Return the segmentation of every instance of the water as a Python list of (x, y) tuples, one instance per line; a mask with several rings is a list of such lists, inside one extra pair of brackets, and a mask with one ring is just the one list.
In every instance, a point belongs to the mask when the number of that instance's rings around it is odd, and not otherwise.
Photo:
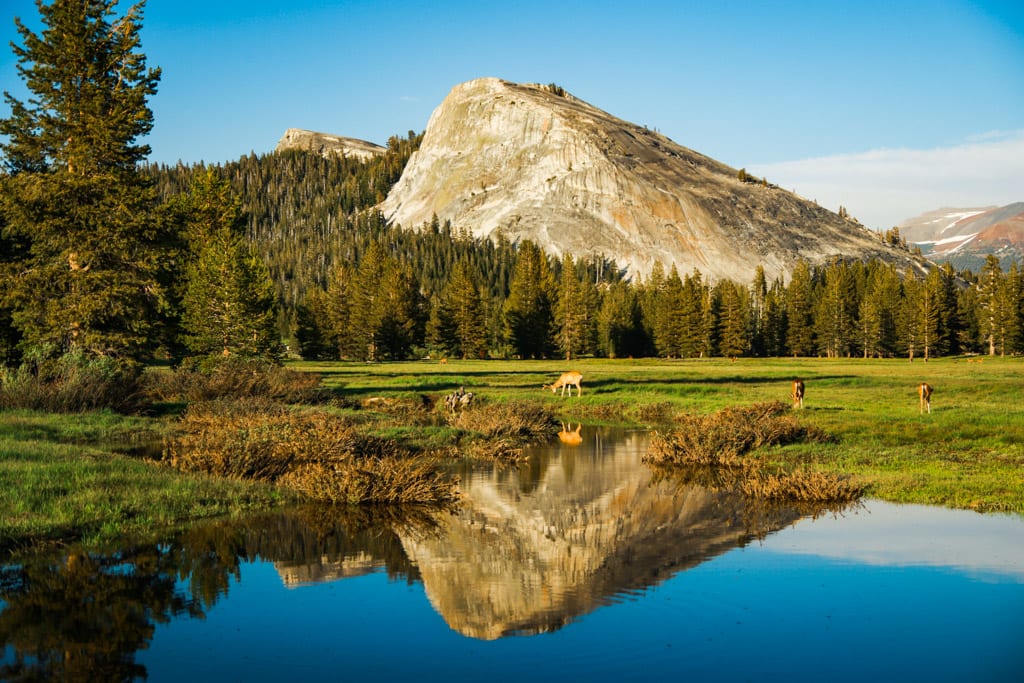
[(582, 428), (574, 445), (574, 429), (563, 430), (565, 440), (537, 450), (518, 468), (487, 466), (461, 471), (467, 502), (458, 512), (367, 510), (351, 515), (314, 507), (254, 518), (243, 524), (207, 523), (162, 544), (125, 547), (116, 555), (39, 558), (0, 571), (0, 640), (4, 648), (0, 678), (81, 680), (234, 681), (371, 678), (375, 680), (457, 681), (826, 680), (1018, 681), (1024, 665), (1024, 518), (873, 502), (843, 510), (793, 510), (764, 506), (677, 480), (655, 481), (640, 459), (646, 447), (645, 433)]

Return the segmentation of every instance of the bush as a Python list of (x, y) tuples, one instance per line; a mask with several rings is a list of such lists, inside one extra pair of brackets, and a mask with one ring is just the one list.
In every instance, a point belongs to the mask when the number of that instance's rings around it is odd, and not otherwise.
[(0, 367), (0, 409), (22, 408), (57, 413), (75, 413), (91, 410), (110, 409), (123, 413), (139, 412), (146, 404), (141, 378), (141, 368), (137, 363), (109, 357), (91, 357), (76, 351), (53, 359), (28, 358), (16, 368)]
[(251, 400), (193, 403), (182, 418), (174, 435), (167, 440), (164, 451), (164, 461), (177, 469), (223, 477), (264, 481), (290, 489), (311, 500), (352, 503), (381, 502), (449, 502), (456, 498), (455, 484), (444, 479), (427, 464), (419, 461), (391, 441), (363, 434), (344, 418), (321, 411), (300, 411), (267, 401)]
[(550, 410), (539, 404), (513, 401), (493, 404), (477, 402), (468, 407), (448, 415), (448, 421), (452, 426), (469, 431), (477, 432), (489, 439), (517, 439), (524, 443), (548, 440), (557, 429), (558, 423)]
[(197, 402), (228, 398), (241, 399), (260, 398), (292, 403), (322, 403), (330, 399), (330, 392), (320, 386), (321, 379), (319, 375), (288, 369), (266, 361), (233, 357), (223, 359), (206, 359), (187, 363), (171, 372), (153, 372), (148, 375), (147, 388), (155, 400)]
[(660, 468), (672, 467), (675, 477), (716, 490), (737, 490), (750, 499), (806, 503), (845, 502), (857, 500), (865, 489), (846, 477), (804, 469), (787, 472), (769, 471), (761, 459), (744, 457), (750, 452), (764, 446), (779, 445), (801, 441), (825, 442), (830, 438), (821, 430), (800, 425), (785, 402), (772, 402), (743, 407), (727, 408), (709, 415), (685, 414), (677, 417), (675, 429), (665, 434), (655, 433), (643, 461)]
[(681, 414), (675, 418), (676, 427), (667, 433), (654, 433), (645, 461), (658, 464), (738, 466), (743, 455), (758, 448), (769, 445), (779, 445), (801, 441), (824, 441), (829, 438), (818, 429), (801, 425), (785, 403), (776, 401), (743, 407), (731, 407), (712, 414)]

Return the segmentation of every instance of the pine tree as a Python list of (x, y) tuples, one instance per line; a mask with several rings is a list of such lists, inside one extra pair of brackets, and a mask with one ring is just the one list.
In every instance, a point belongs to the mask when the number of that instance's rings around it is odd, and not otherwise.
[(610, 358), (632, 357), (645, 355), (647, 345), (643, 332), (642, 315), (636, 289), (625, 282), (620, 281), (611, 284), (603, 297), (598, 315), (598, 349), (600, 353)]
[(447, 347), (463, 358), (483, 358), (487, 353), (487, 337), (486, 322), (479, 285), (470, 271), (469, 263), (461, 260), (454, 269), (448, 284), (442, 296), (444, 307), (449, 313), (451, 337)]
[(989, 255), (979, 277), (978, 292), (979, 327), (987, 346), (988, 354), (994, 356), (997, 352), (1001, 355), (1005, 354), (1009, 328), (1014, 317), (1013, 312), (1008, 300), (1005, 278), (998, 257)]
[(187, 271), (187, 284), (183, 300), (182, 326), (185, 332), (185, 345), (194, 355), (252, 358), (279, 360), (280, 345), (276, 322), (277, 317), (276, 298), (269, 272), (261, 259), (239, 235), (226, 226), (215, 231)]
[(657, 294), (655, 313), (654, 342), (659, 356), (668, 358), (679, 357), (683, 356), (683, 338), (685, 333), (684, 310), (685, 305), (683, 282), (674, 263)]
[(7, 140), (0, 144), (7, 175), (0, 184), (0, 206), (10, 236), (25, 241), (26, 251), (14, 277), (8, 278), (5, 297), (13, 322), (23, 336), (23, 345), (55, 354), (70, 352), (130, 358), (144, 358), (156, 344), (160, 309), (165, 306), (162, 251), (167, 237), (164, 225), (152, 216), (157, 199), (151, 183), (137, 168), (150, 149), (136, 140), (150, 131), (153, 119), (146, 100), (156, 92), (160, 70), (147, 69), (139, 38), (143, 3), (133, 6), (123, 17), (115, 17), (116, 0), (54, 0), (49, 6), (38, 3), (44, 30), (37, 35), (15, 20), (23, 44), (14, 46), (19, 72), (32, 96), (24, 103), (5, 91), (12, 115), (0, 121), (0, 132)]
[(734, 357), (745, 355), (749, 350), (749, 341), (747, 337), (747, 332), (749, 325), (747, 290), (730, 280), (726, 280), (715, 285), (716, 295), (720, 303), (718, 323), (718, 353), (723, 356)]
[(558, 294), (555, 321), (557, 328), (557, 344), (567, 360), (577, 357), (587, 350), (588, 344), (590, 315), (586, 293), (578, 272), (576, 263), (571, 254), (565, 254), (562, 260), (560, 284)]
[(788, 323), (787, 332), (787, 345), (794, 356), (810, 356), (814, 350), (814, 336), (812, 311), (813, 301), (812, 279), (809, 265), (805, 261), (801, 261), (794, 267), (786, 297), (786, 314)]
[(552, 296), (553, 287), (552, 278), (546, 257), (538, 246), (529, 241), (524, 241), (520, 246), (507, 300), (504, 307), (504, 318), (507, 337), (515, 353), (521, 358), (545, 358), (550, 356), (553, 346), (552, 331), (553, 327)]

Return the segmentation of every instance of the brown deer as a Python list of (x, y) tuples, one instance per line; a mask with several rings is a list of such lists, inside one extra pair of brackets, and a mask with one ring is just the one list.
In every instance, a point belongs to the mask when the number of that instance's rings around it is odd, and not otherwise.
[(797, 379), (792, 382), (792, 387), (791, 392), (793, 400), (793, 408), (803, 408), (805, 389), (805, 385), (803, 379)]
[(921, 383), (918, 387), (919, 397), (920, 413), (924, 415), (925, 409), (930, 415), (930, 398), (934, 389), (929, 383)]
[(577, 396), (581, 396), (581, 384), (583, 376), (580, 372), (575, 371), (571, 371), (562, 374), (553, 384), (547, 385), (542, 385), (543, 388), (552, 390), (553, 395), (560, 387), (562, 390), (561, 394), (564, 398), (566, 388), (569, 387), (569, 395), (571, 398), (572, 392), (572, 387), (575, 386), (577, 390)]

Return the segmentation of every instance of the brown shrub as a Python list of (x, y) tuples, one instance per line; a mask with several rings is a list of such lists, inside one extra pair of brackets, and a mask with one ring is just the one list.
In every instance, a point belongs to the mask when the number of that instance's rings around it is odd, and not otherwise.
[(865, 488), (844, 477), (803, 468), (789, 472), (769, 472), (760, 458), (744, 457), (751, 451), (764, 446), (792, 443), (800, 441), (825, 442), (831, 438), (819, 429), (801, 425), (785, 403), (773, 402), (724, 409), (711, 415), (681, 415), (676, 419), (677, 427), (667, 433), (654, 433), (644, 461), (660, 469), (663, 477), (667, 468), (671, 468), (671, 476), (715, 490), (740, 490), (747, 498), (802, 503), (827, 503), (854, 501), (862, 496)]
[(152, 372), (147, 375), (147, 390), (154, 400), (198, 402), (227, 398), (263, 398), (289, 403), (325, 403), (330, 397), (330, 392), (321, 386), (321, 378), (318, 374), (302, 372), (282, 367), (268, 362), (231, 357), (217, 362), (187, 364), (170, 372), (164, 371)]
[(447, 418), (448, 422), (457, 428), (480, 433), (487, 439), (514, 439), (524, 443), (544, 441), (548, 439), (558, 426), (552, 412), (542, 405), (528, 402), (486, 403), (478, 402), (460, 411), (450, 414)]
[(801, 425), (785, 403), (777, 401), (746, 406), (726, 408), (713, 414), (680, 414), (675, 418), (676, 427), (666, 433), (656, 432), (644, 461), (658, 464), (679, 465), (683, 464), (696, 465), (738, 466), (741, 456), (766, 445), (778, 445), (808, 440), (822, 441), (828, 438), (821, 430)]
[(303, 464), (395, 455), (398, 449), (392, 442), (362, 434), (341, 417), (318, 411), (298, 411), (264, 400), (202, 402), (191, 405), (183, 416), (172, 436), (165, 442), (164, 460), (175, 468), (186, 471), (197, 471), (216, 476), (273, 482), (294, 467)]
[(143, 410), (147, 403), (142, 386), (140, 365), (107, 357), (91, 357), (77, 353), (69, 353), (57, 358), (44, 360), (30, 360), (15, 368), (0, 367), (0, 409), (22, 408), (59, 413), (73, 413), (106, 408), (123, 413), (135, 413)]

